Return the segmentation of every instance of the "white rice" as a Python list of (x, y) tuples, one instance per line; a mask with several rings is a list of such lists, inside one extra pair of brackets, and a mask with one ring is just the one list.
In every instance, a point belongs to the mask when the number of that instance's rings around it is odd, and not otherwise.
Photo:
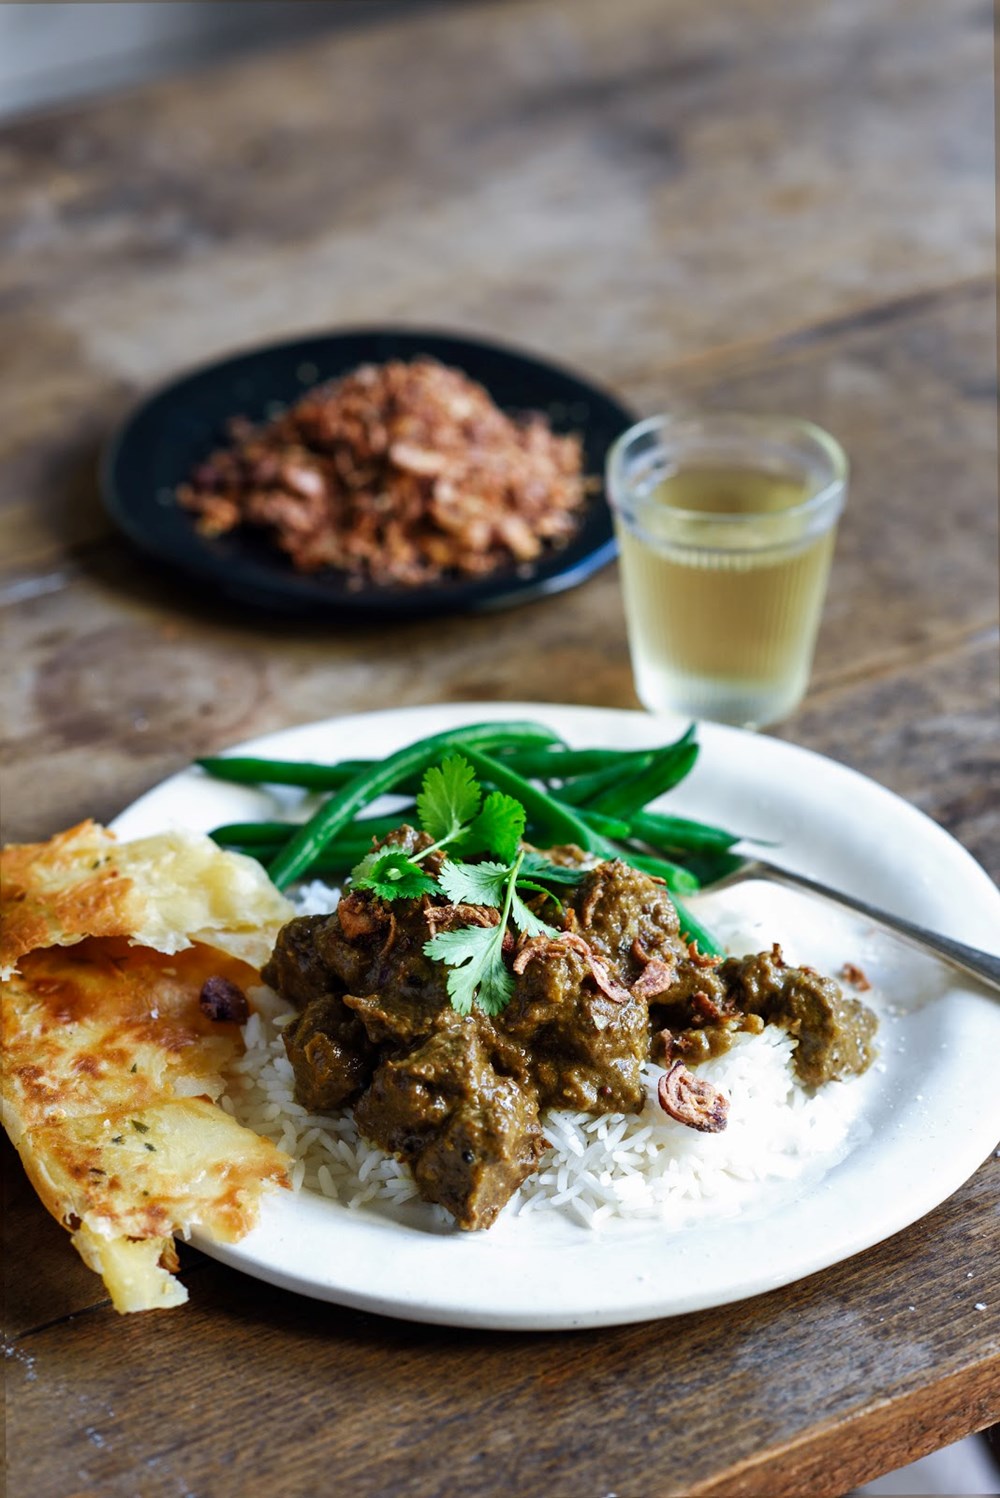
[[(730, 1097), (728, 1128), (717, 1134), (700, 1134), (666, 1117), (655, 1099), (661, 1068), (650, 1063), (645, 1068), (647, 1100), (641, 1115), (594, 1114), (550, 1109), (541, 1120), (549, 1145), (537, 1172), (526, 1181), (505, 1210), (505, 1216), (559, 1215), (594, 1229), (619, 1220), (653, 1219), (679, 1225), (695, 1218), (740, 1210), (760, 1196), (763, 1182), (777, 1186), (819, 1173), (843, 1156), (858, 1107), (850, 1084), (832, 1083), (813, 1095), (798, 1083), (792, 1065), (795, 1042), (781, 1027), (767, 1026), (760, 1035), (738, 1034), (726, 1054), (701, 1064), (697, 1072)], [(292, 1156), (292, 1188), (315, 1192), (353, 1209), (373, 1204), (391, 1208), (420, 1199), (409, 1168), (361, 1138), (351, 1115), (313, 1115), (294, 1100), (294, 1076), (281, 1036), (295, 1012), (266, 987), (250, 994), (255, 1011), (243, 1029), (246, 1052), (231, 1065), (221, 1106)], [(302, 913), (321, 913), (333, 907), (335, 893), (316, 883), (299, 892)]]

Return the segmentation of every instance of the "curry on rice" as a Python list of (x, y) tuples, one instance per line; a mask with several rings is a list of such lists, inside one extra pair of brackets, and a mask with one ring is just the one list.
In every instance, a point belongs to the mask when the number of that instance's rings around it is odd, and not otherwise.
[[(546, 1145), (542, 1119), (545, 1108), (570, 1108), (589, 1113), (638, 1113), (645, 1102), (643, 1067), (652, 1058), (667, 1067), (659, 1087), (660, 1104), (675, 1120), (706, 1133), (725, 1128), (727, 1099), (688, 1067), (725, 1049), (736, 1034), (778, 1023), (797, 1039), (795, 1066), (801, 1083), (812, 1087), (864, 1071), (873, 1059), (874, 1013), (829, 978), (785, 963), (779, 948), (744, 958), (709, 958), (682, 939), (676, 910), (662, 883), (618, 860), (596, 863), (562, 901), (553, 936), (504, 935), (505, 958), (516, 981), (511, 1001), (499, 1015), (457, 1014), (448, 996), (446, 968), (425, 953), (426, 942), (442, 930), (499, 923), (499, 910), (427, 896), (388, 903), (365, 889), (348, 890), (332, 915), (298, 917), (283, 927), (263, 976), (299, 1013), (284, 1032), (299, 1102), (313, 1113), (352, 1107), (359, 1130), (374, 1144), (409, 1163), (422, 1197), (445, 1206), (462, 1229), (489, 1228), (519, 1185), (536, 1170)], [(430, 844), (426, 835), (404, 827), (386, 841), (416, 853)], [(575, 859), (576, 850), (553, 850), (550, 857)], [(439, 855), (431, 853), (424, 866), (432, 872)]]

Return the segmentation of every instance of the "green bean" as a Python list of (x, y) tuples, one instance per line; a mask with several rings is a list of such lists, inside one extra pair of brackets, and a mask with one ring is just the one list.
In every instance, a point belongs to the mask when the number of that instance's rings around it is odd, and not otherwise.
[[(596, 832), (605, 837), (620, 841), (625, 841), (630, 837), (631, 831), (629, 823), (621, 819), (609, 817), (590, 808), (574, 807), (577, 816)], [(555, 795), (554, 799), (561, 800), (561, 795)]]
[[(323, 851), (308, 871), (311, 878), (343, 878), (372, 850), (369, 842), (350, 842), (337, 840)], [(264, 863), (269, 850), (259, 845), (227, 844), (225, 850), (244, 854)]]
[(692, 769), (699, 752), (698, 745), (692, 741), (692, 729), (682, 739), (657, 753), (652, 764), (637, 776), (619, 781), (618, 785), (596, 798), (592, 804), (595, 809), (610, 815), (628, 819), (641, 809), (681, 781)]
[(685, 857), (685, 865), (698, 880), (702, 887), (711, 886), (745, 866), (748, 860), (744, 857), (721, 850), (707, 850), (701, 852), (695, 851)]
[(505, 752), (499, 749), (492, 751), (496, 757), (527, 778), (539, 778), (546, 781), (561, 780), (605, 769), (612, 765), (627, 766), (649, 751), (606, 749), (570, 749), (553, 747), (549, 749), (515, 749)]
[[(338, 790), (365, 770), (374, 770), (382, 761), (367, 759), (345, 760), (333, 764), (235, 756), (210, 756), (197, 759), (195, 763), (215, 778), (246, 784), (283, 784), (315, 790)], [(543, 725), (525, 721), (481, 724), (450, 731), (458, 735), (473, 733), (476, 742), (492, 745), (509, 743), (511, 751), (551, 745), (557, 748), (563, 745), (561, 738)], [(419, 790), (419, 781), (413, 787)]]
[(353, 838), (383, 838), (405, 823), (413, 824), (416, 820), (416, 814), (412, 805), (386, 815), (374, 817), (370, 815), (356, 817), (345, 827), (345, 832)]
[[(418, 741), (388, 756), (376, 766), (360, 772), (338, 791), (334, 792), (306, 823), (302, 824), (279, 850), (269, 867), (269, 873), (277, 888), (283, 888), (307, 872), (325, 846), (351, 821), (362, 807), (389, 792), (411, 777), (422, 773), (449, 750), (460, 750), (472, 763), (477, 752), (475, 746), (520, 739), (527, 742), (538, 742), (539, 735), (551, 741), (551, 732), (533, 724), (515, 723), (486, 723), (446, 731)], [(518, 783), (531, 789), (527, 782), (516, 776)], [(501, 770), (508, 777), (512, 772)]]
[[(375, 768), (381, 761), (373, 760), (358, 760), (344, 761), (331, 765), (294, 761), (266, 761), (233, 757), (204, 758), (194, 762), (214, 778), (237, 783), (257, 785), (284, 785), (312, 791), (330, 791), (339, 789), (360, 773)], [(398, 786), (396, 793), (413, 798), (420, 790), (421, 776), (411, 777)]]
[(476, 748), (462, 745), (462, 753), (477, 772), (481, 782), (489, 782), (498, 790), (513, 797), (524, 806), (527, 817), (536, 829), (536, 833), (556, 843), (565, 842), (574, 843), (586, 850), (595, 850), (601, 837), (579, 817), (574, 808), (564, 804), (498, 760)]
[(634, 814), (630, 820), (632, 834), (635, 838), (660, 848), (692, 850), (725, 850), (741, 840), (741, 836), (713, 826), (684, 818), (645, 811)]
[(626, 772), (619, 762), (573, 779), (559, 788), (558, 795), (561, 800), (576, 806), (597, 805), (601, 796), (608, 792), (620, 788), (626, 776), (636, 776), (649, 769), (655, 758), (654, 751), (640, 755), (630, 763)]
[(288, 785), (315, 790), (337, 789), (358, 773), (361, 767), (369, 765), (371, 761), (344, 761), (339, 764), (325, 765), (316, 763), (231, 756), (197, 758), (194, 762), (214, 778), (245, 784), (263, 784)]
[(208, 835), (217, 843), (232, 846), (238, 846), (244, 850), (248, 848), (274, 848), (287, 838), (294, 824), (277, 821), (261, 821), (259, 822), (224, 824), (212, 830)]
[(725, 949), (705, 926), (699, 922), (677, 896), (671, 896), (679, 917), (682, 935), (686, 941), (696, 943), (700, 952), (705, 955), (723, 957), (727, 955)]
[[(236, 844), (245, 847), (258, 847), (275, 851), (301, 823), (273, 821), (226, 824), (215, 829), (209, 834), (216, 842), (229, 845)], [(392, 815), (375, 817), (355, 818), (345, 830), (355, 835), (355, 840), (381, 838), (401, 825), (406, 819), (405, 812)]]

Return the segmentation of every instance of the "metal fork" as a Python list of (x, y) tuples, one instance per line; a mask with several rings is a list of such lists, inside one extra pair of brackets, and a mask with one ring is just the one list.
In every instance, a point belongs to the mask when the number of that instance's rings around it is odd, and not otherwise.
[(960, 942), (896, 915), (812, 878), (779, 866), (759, 857), (753, 857), (729, 874), (703, 887), (699, 894), (713, 893), (750, 878), (763, 877), (799, 887), (853, 910), (899, 935), (913, 944), (927, 950), (996, 991), (1000, 993), (1000, 956)]

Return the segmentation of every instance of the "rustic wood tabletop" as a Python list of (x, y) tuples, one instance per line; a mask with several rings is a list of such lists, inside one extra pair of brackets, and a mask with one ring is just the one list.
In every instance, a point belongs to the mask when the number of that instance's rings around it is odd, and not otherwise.
[[(94, 469), (99, 448), (137, 395), (180, 369), (261, 340), (362, 322), (434, 326), (506, 338), (578, 368), (647, 412), (681, 401), (808, 416), (840, 436), (855, 469), (811, 686), (803, 707), (774, 732), (858, 769), (930, 813), (996, 876), (1000, 871), (997, 771), (996, 423), (991, 8), (981, 0), (728, 0), (513, 2), (414, 8), (384, 23), (7, 126), (0, 133), (4, 395), (0, 577), (4, 646), (3, 808), (6, 839), (39, 839), (88, 815), (105, 819), (194, 756), (271, 729), (339, 713), (411, 703), (515, 698), (636, 707), (615, 567), (564, 595), (487, 617), (351, 626), (261, 620), (187, 585), (129, 550), (101, 511)], [(658, 1323), (563, 1335), (487, 1334), (405, 1324), (298, 1298), (186, 1253), (187, 1307), (120, 1318), (38, 1202), (4, 1140), (7, 1469), (11, 1498), (297, 1495), (831, 1495), (1000, 1419), (1000, 1160), (993, 1158), (925, 1220), (838, 1267), (745, 1303)]]

